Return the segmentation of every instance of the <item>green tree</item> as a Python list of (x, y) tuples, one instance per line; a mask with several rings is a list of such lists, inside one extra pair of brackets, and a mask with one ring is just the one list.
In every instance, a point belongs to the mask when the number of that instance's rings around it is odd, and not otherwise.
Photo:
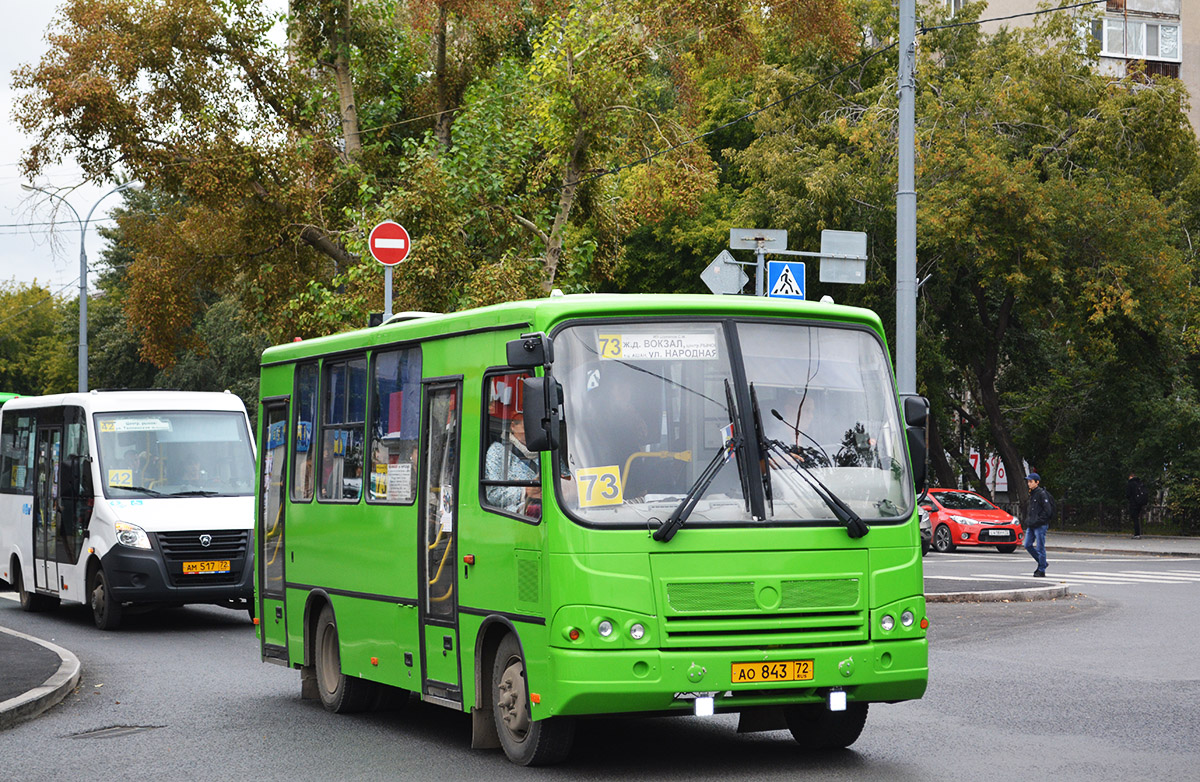
[[(0, 391), (29, 395), (74, 391), (76, 376), (75, 366), (77, 334), (65, 335), (59, 327), (70, 309), (58, 295), (37, 282), (28, 284), (0, 282)], [(59, 371), (66, 363), (70, 362), (69, 375)]]

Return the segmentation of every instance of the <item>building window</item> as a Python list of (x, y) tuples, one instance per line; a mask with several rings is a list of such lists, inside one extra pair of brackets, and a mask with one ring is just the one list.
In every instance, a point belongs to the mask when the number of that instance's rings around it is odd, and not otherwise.
[(1180, 25), (1176, 23), (1167, 23), (1154, 20), (1127, 19), (1122, 17), (1107, 17), (1093, 22), (1092, 33), (1101, 43), (1101, 56), (1128, 59), (1146, 59), (1179, 62), (1181, 58), (1180, 49)]

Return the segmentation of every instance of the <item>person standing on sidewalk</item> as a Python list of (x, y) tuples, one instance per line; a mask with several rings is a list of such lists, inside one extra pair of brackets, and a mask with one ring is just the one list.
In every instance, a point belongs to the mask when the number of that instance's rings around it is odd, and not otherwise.
[(1049, 492), (1040, 485), (1040, 474), (1031, 472), (1026, 478), (1030, 494), (1029, 504), (1025, 519), (1022, 525), (1025, 530), (1024, 546), (1037, 563), (1037, 567), (1033, 575), (1037, 577), (1044, 577), (1047, 564), (1045, 549), (1045, 537), (1050, 522), (1055, 516), (1055, 503)]
[(1133, 524), (1133, 539), (1141, 539), (1141, 514), (1148, 501), (1148, 496), (1141, 479), (1131, 472), (1126, 487), (1126, 495), (1129, 511)]

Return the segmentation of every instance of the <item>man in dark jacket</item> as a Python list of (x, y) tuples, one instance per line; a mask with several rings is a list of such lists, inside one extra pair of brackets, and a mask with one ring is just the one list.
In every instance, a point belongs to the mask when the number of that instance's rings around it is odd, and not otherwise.
[(1025, 520), (1022, 525), (1025, 529), (1024, 546), (1037, 563), (1037, 568), (1033, 574), (1036, 577), (1044, 577), (1047, 564), (1045, 549), (1045, 537), (1050, 521), (1054, 514), (1053, 500), (1046, 489), (1040, 486), (1040, 474), (1031, 472), (1025, 479), (1030, 492), (1030, 498)]
[(1141, 538), (1141, 514), (1148, 501), (1148, 495), (1140, 478), (1131, 472), (1126, 489), (1126, 494), (1129, 511), (1133, 524), (1133, 539)]

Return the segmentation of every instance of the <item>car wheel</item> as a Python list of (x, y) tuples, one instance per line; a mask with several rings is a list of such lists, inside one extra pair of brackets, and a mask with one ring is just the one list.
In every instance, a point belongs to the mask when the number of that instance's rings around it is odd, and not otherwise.
[(543, 766), (560, 762), (570, 753), (575, 731), (575, 722), (572, 718), (557, 717), (534, 721), (531, 717), (523, 656), (515, 636), (508, 633), (500, 643), (493, 665), (492, 686), (492, 703), (498, 737), (506, 755), (514, 763), (524, 766)]
[(1007, 554), (1013, 553), (1017, 547), (1016, 545), (998, 545), (997, 549), (1000, 553)]
[(956, 547), (953, 541), (952, 533), (947, 525), (941, 524), (935, 528), (932, 538), (932, 545), (934, 550), (940, 553), (950, 553), (954, 551)]
[(868, 710), (868, 704), (863, 702), (849, 702), (845, 711), (830, 712), (824, 704), (799, 704), (785, 708), (785, 717), (788, 728), (796, 742), (805, 749), (813, 751), (840, 749), (846, 748), (855, 742), (863, 730)]
[(92, 611), (94, 624), (99, 629), (108, 631), (117, 629), (121, 623), (123, 612), (121, 603), (113, 597), (107, 578), (102, 567), (97, 567), (93, 573), (90, 585), (89, 602)]
[(327, 603), (320, 612), (314, 636), (314, 652), (318, 694), (324, 708), (332, 713), (351, 713), (364, 711), (374, 705), (378, 694), (373, 682), (345, 674), (341, 672), (339, 638), (333, 609)]

